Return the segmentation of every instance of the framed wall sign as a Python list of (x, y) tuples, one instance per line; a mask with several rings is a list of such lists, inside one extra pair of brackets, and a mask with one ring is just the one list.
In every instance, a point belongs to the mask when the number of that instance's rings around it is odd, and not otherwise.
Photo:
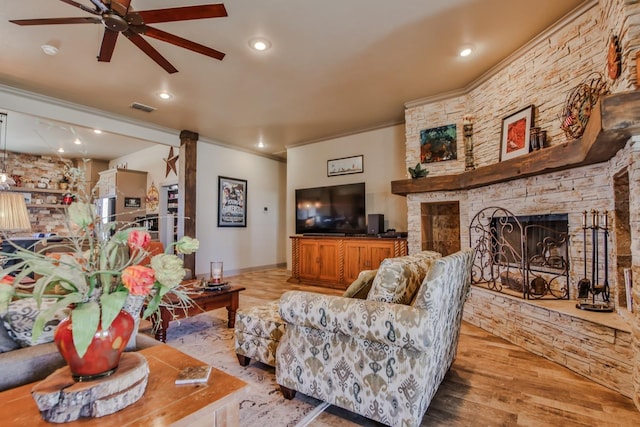
[(218, 176), (218, 227), (246, 227), (246, 214), (247, 180)]
[(127, 208), (141, 208), (141, 198), (139, 197), (125, 197), (124, 200), (124, 207)]
[(332, 176), (343, 175), (348, 174), (363, 173), (364, 170), (363, 165), (363, 155), (349, 157), (329, 160), (327, 162), (327, 176), (331, 177)]
[(520, 156), (529, 152), (530, 146), (529, 142), (530, 138), (530, 130), (532, 126), (534, 106), (531, 105), (503, 119), (502, 124), (501, 146), (500, 161), (506, 160)]

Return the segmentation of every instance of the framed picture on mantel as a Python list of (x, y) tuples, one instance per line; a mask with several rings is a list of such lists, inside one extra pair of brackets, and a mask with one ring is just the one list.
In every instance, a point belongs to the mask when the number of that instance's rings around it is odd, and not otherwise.
[(533, 116), (534, 106), (531, 105), (509, 116), (505, 117), (502, 121), (501, 146), (500, 161), (506, 160), (520, 156), (529, 152), (530, 146), (529, 142), (530, 138), (530, 131), (533, 121)]

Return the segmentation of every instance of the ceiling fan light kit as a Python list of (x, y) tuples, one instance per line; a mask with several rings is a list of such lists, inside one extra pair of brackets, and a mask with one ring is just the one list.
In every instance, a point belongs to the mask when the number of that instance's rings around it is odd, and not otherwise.
[(134, 11), (130, 6), (132, 0), (90, 0), (95, 9), (72, 0), (59, 0), (96, 16), (88, 17), (51, 18), (12, 20), (8, 21), (21, 26), (40, 25), (77, 24), (101, 24), (105, 27), (102, 41), (97, 58), (99, 62), (110, 62), (120, 32), (149, 57), (169, 73), (174, 73), (179, 71), (141, 36), (143, 35), (220, 60), (224, 58), (225, 54), (214, 49), (149, 26), (148, 24), (223, 17), (228, 16), (224, 4), (217, 4), (189, 6), (141, 11)]

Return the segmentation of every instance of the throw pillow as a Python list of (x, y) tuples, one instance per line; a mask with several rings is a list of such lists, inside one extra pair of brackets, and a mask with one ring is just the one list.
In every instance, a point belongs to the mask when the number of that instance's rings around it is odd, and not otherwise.
[(376, 276), (377, 270), (362, 270), (359, 274), (355, 281), (349, 286), (342, 296), (345, 297), (360, 299), (366, 299), (372, 285), (373, 280)]
[(409, 304), (435, 259), (439, 258), (440, 254), (436, 252), (425, 251), (417, 254), (403, 257), (389, 258), (383, 260), (374, 279), (369, 293), (366, 299), (370, 300), (390, 303)]
[[(37, 306), (36, 300), (32, 298), (26, 298), (13, 301), (9, 304), (8, 309), (4, 317), (4, 325), (10, 337), (22, 347), (27, 347), (53, 341), (53, 336), (55, 329), (61, 320), (65, 318), (66, 314), (65, 310), (61, 310), (55, 314), (54, 318), (48, 321), (45, 325), (43, 332), (36, 342), (32, 342), (32, 331), (35, 320), (40, 311)], [(58, 300), (51, 298), (46, 298), (42, 300), (41, 308), (45, 309), (53, 305)]]
[(13, 340), (9, 335), (4, 325), (3, 319), (0, 323), (0, 353), (8, 352), (20, 347), (20, 345)]

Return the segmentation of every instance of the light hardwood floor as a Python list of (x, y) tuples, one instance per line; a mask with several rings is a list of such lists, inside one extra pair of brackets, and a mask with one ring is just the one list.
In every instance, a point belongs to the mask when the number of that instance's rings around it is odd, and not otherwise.
[[(640, 426), (640, 414), (632, 401), (616, 392), (599, 385), (555, 363), (536, 355), (463, 321), (456, 361), (441, 385), (422, 421), (423, 426)], [(287, 283), (288, 274), (283, 268), (264, 271), (248, 273), (229, 278), (234, 284), (244, 285), (247, 289), (241, 294), (268, 301), (276, 299), (286, 290), (303, 290), (335, 295), (342, 294), (339, 290)], [(380, 424), (335, 407), (331, 406), (307, 425), (317, 427), (354, 426), (358, 425), (375, 426)]]

